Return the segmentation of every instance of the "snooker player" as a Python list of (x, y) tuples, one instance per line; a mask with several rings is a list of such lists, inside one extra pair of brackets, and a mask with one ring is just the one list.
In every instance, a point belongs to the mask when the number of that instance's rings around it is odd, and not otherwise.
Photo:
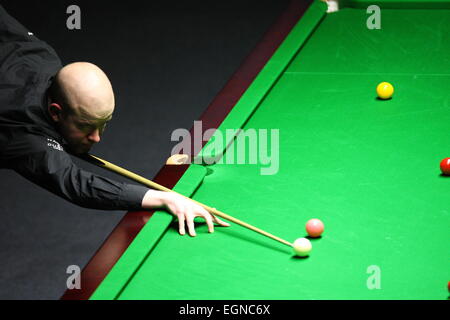
[(207, 223), (209, 232), (213, 232), (215, 223), (225, 226), (229, 224), (212, 215), (202, 207), (187, 199), (173, 193), (152, 190), (142, 186), (118, 182), (81, 169), (72, 160), (71, 155), (80, 156), (86, 155), (93, 145), (99, 142), (106, 125), (112, 118), (115, 104), (114, 95), (111, 84), (104, 72), (98, 67), (90, 63), (82, 62), (72, 63), (62, 67), (59, 57), (49, 45), (32, 34), (0, 6), (0, 168), (12, 169), (22, 176), (56, 195), (82, 207), (106, 210), (137, 210), (157, 208), (164, 208), (178, 218), (180, 235), (186, 234), (186, 225), (191, 236), (195, 236), (194, 217), (203, 217)]

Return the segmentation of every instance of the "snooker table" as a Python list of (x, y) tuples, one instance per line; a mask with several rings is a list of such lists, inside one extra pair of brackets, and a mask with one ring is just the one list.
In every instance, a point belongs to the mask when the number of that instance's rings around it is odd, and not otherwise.
[[(206, 224), (196, 224), (197, 237), (179, 236), (176, 220), (165, 211), (128, 213), (81, 273), (81, 290), (67, 290), (62, 299), (204, 299), (237, 300), (370, 299), (448, 299), (447, 283), (450, 278), (450, 178), (440, 174), (439, 164), (450, 152), (450, 1), (358, 1), (340, 1), (338, 12), (327, 13), (327, 5), (320, 1), (294, 1), (201, 117), (203, 129), (218, 128), (214, 134), (195, 158), (217, 162), (163, 167), (154, 180), (181, 193), (289, 241), (305, 236), (305, 222), (312, 218), (320, 218), (326, 226), (321, 238), (311, 239), (313, 250), (308, 258), (295, 257), (289, 247), (235, 224), (228, 228), (216, 227), (214, 234), (208, 234)], [(227, 129), (242, 129), (242, 133), (278, 130), (279, 140), (269, 141), (268, 150), (274, 143), (278, 161), (274, 174), (261, 174), (266, 162), (240, 164), (223, 161), (238, 141), (235, 137), (225, 137), (220, 149), (215, 143)], [(381, 8), (381, 29), (368, 30), (366, 8), (374, 3)], [(388, 100), (377, 99), (375, 89), (382, 80), (394, 84), (394, 96)]]

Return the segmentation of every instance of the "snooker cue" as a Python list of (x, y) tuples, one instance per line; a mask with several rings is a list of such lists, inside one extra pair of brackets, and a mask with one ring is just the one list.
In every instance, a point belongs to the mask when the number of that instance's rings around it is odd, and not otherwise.
[(229, 221), (233, 222), (253, 231), (263, 235), (286, 245), (292, 247), (293, 245), (287, 241), (249, 224), (233, 217), (214, 208), (208, 206), (176, 192), (159, 184), (152, 181), (134, 173), (95, 156), (89, 155), (92, 159), (97, 160), (93, 162), (99, 166), (131, 179), (157, 190), (175, 193), (183, 197), (188, 199), (201, 206), (205, 209), (211, 214), (216, 215)]

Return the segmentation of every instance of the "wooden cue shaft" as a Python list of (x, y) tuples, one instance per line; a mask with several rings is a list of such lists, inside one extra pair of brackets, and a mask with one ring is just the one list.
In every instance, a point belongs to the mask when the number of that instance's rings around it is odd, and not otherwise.
[(157, 190), (176, 193), (177, 194), (192, 201), (206, 209), (210, 213), (240, 225), (253, 231), (261, 234), (291, 247), (294, 246), (287, 241), (251, 225), (233, 217), (223, 212), (187, 197), (172, 190), (152, 181), (134, 173), (97, 157), (92, 155), (89, 156), (96, 160), (96, 164), (101, 166), (114, 172), (143, 184)]

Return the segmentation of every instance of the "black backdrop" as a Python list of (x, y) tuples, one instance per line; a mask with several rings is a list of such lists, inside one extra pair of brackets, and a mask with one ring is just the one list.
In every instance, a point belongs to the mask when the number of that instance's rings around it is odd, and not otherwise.
[[(64, 64), (76, 61), (88, 61), (99, 65), (110, 77), (116, 96), (116, 109), (113, 120), (108, 126), (101, 143), (93, 148), (92, 153), (151, 179), (163, 165), (175, 143), (170, 141), (170, 133), (177, 128), (190, 128), (203, 111), (286, 6), (288, 1), (276, 0), (178, 1), (75, 1), (57, 0), (49, 1), (0, 0), (5, 9), (38, 37), (54, 47)], [(0, 299), (58, 299), (66, 290), (66, 268), (70, 265), (84, 266), (121, 218), (125, 212), (92, 210), (80, 208), (50, 194), (10, 171), (0, 169)], [(74, 3), (81, 8), (81, 30), (67, 30), (66, 25), (66, 8)], [(83, 167), (118, 180), (124, 179), (76, 160)]]

